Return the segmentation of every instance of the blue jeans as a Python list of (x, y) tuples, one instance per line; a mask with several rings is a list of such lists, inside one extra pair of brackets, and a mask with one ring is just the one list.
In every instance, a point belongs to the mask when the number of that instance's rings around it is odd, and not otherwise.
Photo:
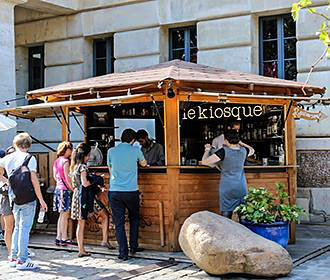
[(35, 214), (36, 208), (36, 201), (35, 201), (22, 205), (18, 205), (14, 203), (13, 212), (15, 221), (15, 225), (13, 234), (12, 239), (12, 244), (11, 257), (16, 259), (22, 262), (26, 261), (28, 257), (28, 247), (30, 232), (33, 222)]
[(130, 226), (130, 249), (137, 249), (138, 247), (139, 216), (139, 203), (140, 203), (138, 191), (129, 192), (125, 192), (109, 191), (109, 200), (112, 212), (112, 216), (115, 226), (115, 234), (119, 247), (119, 255), (123, 257), (128, 256), (128, 247), (126, 234), (125, 229), (125, 210), (128, 209), (128, 215)]

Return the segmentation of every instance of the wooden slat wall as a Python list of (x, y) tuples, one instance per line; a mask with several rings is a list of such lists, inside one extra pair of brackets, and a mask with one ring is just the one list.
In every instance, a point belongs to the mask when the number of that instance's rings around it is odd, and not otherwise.
[[(139, 182), (140, 190), (143, 195), (143, 204), (141, 208), (141, 213), (147, 220), (151, 221), (152, 225), (150, 226), (146, 226), (143, 228), (140, 227), (140, 243), (144, 244), (145, 248), (154, 249), (156, 245), (158, 250), (168, 250), (169, 246), (168, 237), (169, 232), (170, 214), (170, 192), (168, 182), (168, 174), (139, 174)], [(165, 235), (165, 247), (161, 247), (160, 227), (159, 208), (159, 202), (160, 200), (163, 204), (164, 211), (163, 211)]]
[[(181, 226), (190, 215), (196, 212), (206, 210), (219, 213), (219, 194), (220, 174), (180, 174), (179, 181), (180, 213), (179, 217)], [(249, 187), (264, 187), (273, 192), (275, 191), (275, 183), (279, 182), (283, 183), (285, 187), (285, 191), (288, 191), (288, 174), (284, 172), (277, 172), (275, 173), (247, 173), (246, 175)]]
[[(151, 222), (151, 226), (140, 227), (139, 240), (140, 246), (149, 249), (168, 251), (169, 249), (169, 244), (168, 240), (170, 217), (170, 202), (168, 184), (167, 178), (168, 178), (167, 174), (152, 174), (148, 173), (139, 175), (139, 188), (143, 195), (143, 203), (140, 210), (146, 221)], [(85, 242), (92, 244), (99, 244), (102, 239), (101, 230), (97, 232), (90, 232), (86, 227), (85, 234)], [(160, 224), (159, 209), (159, 201), (163, 202), (164, 214), (164, 222), (165, 244), (164, 248), (161, 245)], [(109, 236), (109, 240), (114, 246), (116, 243), (113, 224), (110, 224)], [(101, 174), (105, 174), (105, 181), (109, 189), (109, 173), (98, 173)], [(129, 237), (129, 226), (127, 222), (126, 226), (127, 232), (127, 237)]]

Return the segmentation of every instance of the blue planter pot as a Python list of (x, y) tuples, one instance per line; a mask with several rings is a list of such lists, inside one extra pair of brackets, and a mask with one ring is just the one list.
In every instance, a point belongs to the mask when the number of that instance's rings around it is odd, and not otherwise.
[(282, 247), (287, 248), (288, 244), (289, 236), (289, 224), (286, 222), (277, 222), (270, 224), (255, 224), (241, 219), (240, 223), (248, 228), (255, 233), (267, 239), (275, 242), (282, 246)]

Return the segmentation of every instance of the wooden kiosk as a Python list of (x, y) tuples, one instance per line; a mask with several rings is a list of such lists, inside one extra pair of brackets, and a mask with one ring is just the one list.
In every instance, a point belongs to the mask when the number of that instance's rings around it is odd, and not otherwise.
[[(128, 127), (137, 120), (146, 119), (154, 123), (154, 138), (165, 146), (166, 166), (154, 166), (139, 170), (139, 186), (143, 196), (143, 204), (141, 210), (143, 217), (143, 224), (140, 230), (140, 244), (145, 248), (168, 251), (180, 251), (178, 240), (180, 228), (186, 218), (193, 213), (202, 210), (219, 212), (219, 182), (220, 174), (218, 170), (199, 165), (204, 145), (220, 134), (229, 120), (240, 120), (243, 141), (255, 146), (257, 157), (245, 167), (249, 186), (265, 187), (271, 190), (275, 188), (275, 182), (282, 182), (289, 193), (291, 204), (296, 202), (296, 154), (295, 121), (292, 115), (293, 110), (300, 101), (311, 101), (313, 94), (324, 94), (324, 88), (250, 74), (230, 71), (175, 60), (155, 66), (145, 68), (132, 72), (111, 74), (33, 91), (27, 93), (27, 99), (38, 99), (44, 101), (40, 104), (1, 110), (2, 113), (30, 119), (56, 114), (62, 114), (62, 140), (70, 140), (70, 115), (84, 114), (84, 122), (81, 126), (85, 136), (85, 141), (91, 144), (100, 141), (100, 147), (103, 153), (116, 142), (116, 122), (125, 119)], [(281, 144), (285, 151), (285, 163), (279, 163), (277, 152)], [(109, 176), (104, 160), (100, 166), (92, 167), (96, 172), (104, 173)], [(87, 232), (86, 237), (89, 242), (95, 243), (99, 238), (98, 234)], [(295, 242), (295, 226), (291, 225), (291, 242)], [(113, 226), (109, 238), (114, 239)]]

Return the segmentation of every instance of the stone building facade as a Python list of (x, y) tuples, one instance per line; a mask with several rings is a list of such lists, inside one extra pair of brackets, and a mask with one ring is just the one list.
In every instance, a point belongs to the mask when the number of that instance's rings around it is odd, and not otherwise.
[[(280, 74), (280, 56), (282, 56), (282, 72), (293, 65), (296, 79), (304, 82), (311, 66), (321, 54), (323, 50), (316, 34), (321, 22), (318, 17), (309, 15), (307, 11), (303, 10), (298, 23), (294, 27), (294, 33), (287, 35), (282, 17), (289, 14), (293, 0), (279, 0), (275, 1), (261, 0), (78, 0), (0, 0), (0, 101), (22, 97), (26, 91), (33, 88), (34, 82), (38, 85), (47, 86), (87, 78), (101, 72), (121, 72), (160, 63), (179, 56), (184, 59), (194, 60), (201, 64), (245, 72), (262, 73), (276, 71)], [(299, 171), (298, 178), (299, 187), (298, 202), (308, 210), (324, 210), (330, 215), (330, 155), (330, 121), (316, 122), (299, 120), (297, 124), (297, 143)], [(18, 120), (18, 130), (29, 131), (35, 137), (55, 147), (60, 140), (61, 130), (55, 117), (33, 122)], [(277, 50), (278, 68), (263, 68), (267, 60), (265, 52), (272, 39), (263, 38), (261, 28), (268, 28), (272, 22), (280, 35), (275, 39), (284, 41), (284, 54)], [(317, 66), (311, 76), (310, 83), (330, 88), (330, 60), (322, 60)], [(72, 141), (77, 142), (82, 140), (82, 133), (72, 121)], [(15, 131), (1, 134), (2, 147), (8, 145)], [(329, 15), (330, 10), (326, 10), (326, 1), (314, 0), (315, 5)], [(184, 39), (184, 50), (172, 43), (176, 35), (175, 40)], [(286, 44), (286, 36), (294, 37), (294, 49)], [(326, 107), (317, 107), (313, 110), (321, 110), (330, 116), (330, 110)], [(102, 48), (106, 49), (107, 60), (102, 62), (102, 52)], [(35, 151), (45, 152), (43, 146), (35, 145)], [(25, 99), (15, 101), (18, 105), (27, 104)], [(293, 56), (286, 60), (286, 53), (293, 50)], [(33, 74), (39, 68), (43, 73)], [(42, 65), (37, 64), (42, 57)], [(15, 106), (15, 102), (10, 102), (10, 106)], [(97, 51), (98, 42), (102, 42)]]

